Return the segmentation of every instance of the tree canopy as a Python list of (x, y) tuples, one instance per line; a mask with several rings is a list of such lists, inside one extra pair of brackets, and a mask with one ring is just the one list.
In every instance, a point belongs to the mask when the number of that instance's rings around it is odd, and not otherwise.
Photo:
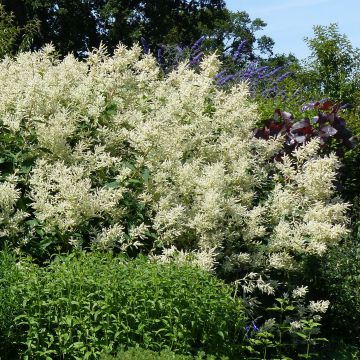
[(38, 32), (39, 28), (39, 22), (32, 20), (27, 22), (22, 25), (24, 26), (19, 26), (18, 22), (13, 13), (6, 12), (4, 7), (0, 2), (0, 59), (8, 54), (12, 54), (19, 50), (28, 50), (30, 47), (33, 40), (34, 35)]
[(189, 46), (202, 36), (206, 36), (208, 48), (213, 50), (218, 49), (230, 54), (235, 52), (241, 41), (246, 40), (246, 45), (243, 51), (248, 54), (248, 58), (254, 59), (256, 50), (265, 53), (272, 54), (273, 40), (266, 36), (257, 37), (256, 33), (267, 25), (260, 19), (251, 20), (246, 11), (233, 13), (226, 8), (225, 0), (161, 0), (153, 1), (125, 0), (121, 1), (113, 0), (2, 0), (3, 8), (13, 16), (17, 24), (21, 27), (32, 21), (37, 21), (39, 25), (39, 31), (33, 39), (32, 49), (40, 49), (44, 44), (52, 42), (61, 55), (65, 55), (72, 51), (77, 57), (82, 57), (94, 47), (98, 47), (101, 42), (112, 52), (119, 42), (129, 46), (144, 37), (152, 50), (162, 45), (176, 45)]
[(304, 68), (303, 81), (303, 85), (320, 95), (325, 97), (329, 97), (337, 101), (354, 104), (358, 102), (360, 83), (360, 50), (353, 47), (350, 41), (346, 35), (340, 33), (339, 28), (337, 24), (331, 24), (328, 26), (313, 26), (314, 36), (305, 40), (311, 52), (311, 55)]

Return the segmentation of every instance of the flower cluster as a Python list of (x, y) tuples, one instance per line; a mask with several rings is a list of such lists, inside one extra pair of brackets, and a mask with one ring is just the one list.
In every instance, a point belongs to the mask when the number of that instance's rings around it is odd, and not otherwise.
[(307, 144), (297, 149), (292, 158), (286, 154), (281, 161), (276, 164), (279, 171), (277, 175), (277, 183), (270, 195), (267, 204), (273, 226), (273, 232), (270, 238), (269, 247), (274, 252), (273, 257), (277, 254), (276, 261), (270, 261), (270, 266), (277, 268), (285, 267), (290, 268), (294, 265), (292, 255), (301, 253), (323, 255), (328, 246), (347, 234), (346, 221), (346, 213), (348, 205), (333, 197), (335, 191), (334, 189), (335, 171), (339, 165), (337, 159), (332, 155), (321, 157), (317, 156), (320, 145), (319, 141), (314, 139)]
[[(92, 243), (103, 248), (118, 247), (125, 250), (130, 246), (144, 245), (153, 250), (173, 247), (198, 254), (197, 261), (211, 270), (216, 260), (230, 268), (243, 264), (280, 269), (296, 268), (295, 255), (323, 254), (328, 246), (335, 243), (346, 234), (346, 205), (334, 197), (334, 180), (338, 162), (334, 156), (318, 157), (318, 143), (313, 141), (300, 148), (291, 159), (288, 155), (275, 165), (273, 159), (281, 146), (281, 139), (266, 140), (254, 137), (252, 132), (257, 120), (256, 105), (249, 100), (247, 84), (239, 83), (227, 91), (218, 87), (214, 78), (219, 69), (219, 62), (215, 55), (204, 57), (197, 72), (187, 63), (182, 63), (167, 76), (163, 76), (155, 59), (151, 54), (142, 55), (140, 47), (127, 48), (119, 46), (112, 57), (107, 54), (104, 48), (94, 51), (86, 61), (79, 61), (70, 55), (60, 62), (50, 46), (37, 53), (22, 53), (14, 60), (7, 58), (0, 64), (0, 128), (6, 136), (3, 151), (9, 153), (19, 150), (19, 155), (5, 159), (2, 166), (7, 176), (17, 176), (17, 182), (1, 182), (0, 197), (2, 235), (10, 234), (10, 214), (19, 223), (35, 220), (44, 234), (56, 234), (67, 247)], [(19, 227), (26, 237), (30, 226)]]

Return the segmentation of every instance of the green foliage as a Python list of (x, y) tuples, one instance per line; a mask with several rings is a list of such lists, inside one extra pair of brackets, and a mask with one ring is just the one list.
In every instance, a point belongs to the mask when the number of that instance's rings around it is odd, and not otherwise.
[[(232, 278), (254, 270), (269, 277), (272, 285), (288, 288), (301, 284), (300, 279), (313, 282), (319, 269), (305, 275), (301, 266), (314, 256), (312, 236), (325, 246), (338, 240), (335, 230), (345, 233), (344, 206), (329, 197), (316, 197), (313, 193), (331, 188), (336, 160), (309, 173), (298, 173), (291, 181), (288, 175), (297, 169), (293, 163), (284, 164), (283, 175), (269, 179), (277, 171), (269, 160), (276, 147), (265, 149), (265, 142), (257, 144), (249, 137), (241, 138), (252, 126), (246, 119), (255, 117), (252, 106), (234, 92), (217, 97), (217, 86), (203, 86), (218, 70), (207, 60), (207, 77), (182, 69), (165, 82), (179, 88), (163, 87), (153, 58), (145, 56), (137, 63), (141, 50), (137, 48), (127, 55), (121, 47), (113, 61), (101, 50), (92, 54), (88, 62), (74, 62), (71, 56), (61, 63), (46, 50), (33, 61), (30, 55), (22, 55), (17, 62), (28, 64), (17, 82), (19, 91), (5, 92), (0, 137), (3, 206), (0, 238), (41, 258), (44, 253), (89, 245), (110, 248), (117, 242), (119, 251), (129, 251), (130, 245), (141, 246), (144, 252), (167, 245), (177, 245), (180, 260), (188, 257), (206, 265), (217, 260)], [(43, 269), (23, 263), (24, 272), (15, 263), (15, 259), (4, 252), (2, 263), (3, 306), (0, 310), (2, 345), (9, 354), (17, 346), (27, 358), (97, 358), (103, 351), (121, 358), (188, 359), (199, 351), (238, 358), (244, 344), (244, 311), (242, 305), (231, 297), (231, 289), (200, 271), (189, 267), (148, 263), (143, 259), (132, 262), (97, 254), (77, 254), (59, 258)], [(261, 328), (247, 330), (247, 348), (254, 358), (312, 358), (323, 339), (319, 334), (320, 321), (317, 316), (307, 316), (304, 304), (296, 304), (287, 297), (277, 297), (275, 305), (255, 314), (261, 316)], [(336, 57), (339, 67), (320, 59), (327, 51), (313, 53), (319, 58), (298, 76), (286, 78), (284, 95), (261, 102), (259, 107), (263, 114), (277, 107), (288, 111), (301, 104), (302, 98), (293, 96), (293, 91), (302, 86), (301, 75), (307, 84), (302, 91), (347, 100), (357, 86), (356, 75), (347, 65), (347, 57)], [(359, 295), (353, 285), (358, 286), (357, 259), (350, 248), (334, 250), (323, 270), (325, 288), (319, 292), (334, 305), (327, 319), (327, 329), (341, 330), (353, 328), (353, 342), (358, 342), (358, 330), (351, 322), (360, 320), (357, 312)], [(71, 2), (50, 8), (60, 27), (57, 40), (62, 53), (74, 48), (81, 57), (85, 49), (83, 39), (87, 29), (76, 37), (78, 23), (72, 18), (70, 28), (63, 27), (70, 15), (79, 18), (90, 10)], [(237, 32), (238, 36), (227, 50), (230, 55), (241, 36), (249, 40), (245, 58), (251, 61), (256, 40), (254, 33), (266, 24), (257, 19), (252, 23), (246, 14), (233, 16), (229, 27), (219, 28), (218, 35), (208, 47), (216, 47)], [(119, 37), (122, 21), (132, 16), (138, 23), (126, 36), (128, 42), (138, 39), (146, 26), (135, 16), (141, 13), (151, 15), (156, 12), (149, 3), (138, 13), (121, 12), (116, 3), (103, 10), (110, 21), (114, 15), (115, 22), (106, 24), (110, 43)], [(357, 195), (357, 149), (348, 155), (348, 192)], [(248, 150), (259, 155), (259, 159), (250, 157), (248, 163), (257, 167), (246, 167), (233, 179), (229, 177), (248, 160), (233, 154), (246, 154)], [(326, 37), (336, 37), (336, 32), (325, 33), (309, 44), (315, 49), (330, 46)], [(165, 38), (167, 42), (176, 41), (182, 25), (180, 21)], [(310, 145), (308, 159), (303, 169), (311, 168), (311, 161), (317, 157), (318, 151)], [(164, 22), (146, 38), (154, 46)], [(51, 1), (32, 2), (37, 11), (44, 11)], [(267, 52), (271, 47), (271, 42), (265, 39), (257, 45)], [(186, 40), (189, 44), (199, 32), (197, 27)], [(189, 162), (198, 157), (207, 168)], [(289, 221), (289, 226), (278, 227), (278, 219)], [(93, 34), (88, 43), (100, 41), (99, 34)], [(273, 61), (276, 66), (291, 60), (280, 58)], [(228, 142), (225, 148), (218, 140), (219, 133)], [(228, 104), (223, 113), (217, 113), (220, 103)], [(203, 2), (194, 2), (198, 9), (206, 10)], [(217, 257), (209, 251), (209, 244), (219, 252)], [(248, 113), (236, 112), (236, 108), (249, 108)], [(208, 125), (220, 120), (219, 124), (208, 131)], [(180, 132), (180, 124), (193, 129)], [(267, 304), (270, 300), (263, 295), (259, 300)], [(260, 211), (251, 213), (254, 202)], [(216, 168), (226, 158), (224, 169)], [(210, 205), (200, 203), (200, 194)], [(96, 208), (106, 200), (111, 205)], [(34, 86), (28, 94), (27, 81)], [(46, 207), (37, 206), (46, 198)], [(318, 70), (326, 78), (316, 78)], [(209, 183), (203, 190), (196, 186)], [(298, 244), (307, 245), (300, 252)], [(351, 349), (343, 354), (356, 354)], [(191, 87), (194, 78), (199, 83)], [(322, 256), (326, 249), (319, 248)], [(67, 43), (65, 34), (71, 35)], [(139, 346), (143, 349), (126, 349)]]
[(306, 41), (311, 51), (311, 56), (305, 69), (305, 71), (300, 77), (303, 86), (309, 91), (323, 97), (328, 97), (334, 100), (352, 104), (354, 106), (358, 106), (359, 102), (360, 82), (360, 50), (354, 48), (346, 35), (340, 34), (339, 29), (337, 24), (331, 24), (328, 26), (314, 26), (314, 38), (307, 38)]
[(343, 193), (348, 200), (353, 202), (354, 206), (351, 210), (355, 223), (360, 220), (360, 210), (358, 205), (359, 201), (360, 193), (359, 185), (360, 177), (360, 167), (358, 166), (360, 162), (360, 147), (358, 144), (355, 148), (350, 150), (346, 152), (343, 159), (343, 163), (344, 167), (342, 173), (343, 173), (342, 184), (344, 187)]
[(0, 3), (0, 60), (6, 55), (13, 55), (15, 52), (29, 50), (33, 40), (33, 38), (38, 31), (39, 25), (38, 21), (32, 20), (22, 26), (19, 26), (13, 13), (9, 13), (5, 11), (5, 7)]
[(24, 280), (24, 275), (20, 269), (16, 264), (16, 258), (13, 254), (6, 250), (0, 252), (0, 349), (1, 359), (6, 358), (10, 358), (10, 355), (16, 352), (16, 346), (14, 349), (10, 335), (14, 320), (20, 308), (22, 300), (20, 296), (19, 287), (20, 283)]
[(259, 89), (254, 96), (258, 106), (260, 117), (258, 125), (263, 125), (265, 121), (273, 117), (275, 109), (279, 109), (291, 113), (295, 119), (301, 119), (305, 116), (301, 109), (301, 105), (307, 100), (302, 92), (295, 74), (300, 67), (296, 65), (289, 65), (288, 69), (293, 74), (279, 84), (279, 87), (275, 89), (277, 91), (271, 96), (264, 96), (263, 89)]
[(355, 134), (358, 136), (360, 135), (360, 109), (359, 107), (357, 108), (349, 109), (349, 110), (346, 115), (347, 121), (347, 122)]
[(285, 66), (293, 74), (279, 84), (275, 84), (275, 93), (271, 96), (265, 96), (261, 93), (256, 96), (263, 119), (271, 117), (275, 108), (290, 112), (297, 118), (305, 117), (300, 108), (303, 104), (327, 98), (336, 103), (349, 103), (349, 108), (343, 116), (348, 122), (355, 134), (359, 134), (360, 94), (360, 51), (352, 45), (346, 35), (341, 34), (337, 24), (331, 24), (327, 26), (314, 26), (314, 37), (305, 39), (312, 55), (302, 64), (295, 58), (290, 55), (289, 57), (279, 56), (266, 60), (265, 64)]
[[(251, 355), (251, 359), (290, 359), (304, 358), (306, 359), (317, 358), (318, 353), (314, 352), (318, 344), (328, 341), (320, 335), (320, 323), (321, 317), (319, 309), (315, 309), (313, 304), (307, 305), (305, 299), (306, 288), (295, 289), (291, 297), (287, 292), (280, 298), (276, 298), (274, 304), (266, 308), (263, 316), (259, 316), (256, 322), (264, 322), (261, 326), (254, 323), (250, 326), (246, 326), (247, 334), (247, 341), (248, 345), (245, 347)], [(257, 305), (253, 304), (255, 308), (259, 303)]]
[(325, 319), (325, 328), (329, 337), (333, 334), (340, 334), (343, 339), (357, 346), (360, 346), (360, 254), (359, 239), (353, 239), (331, 250), (327, 257), (323, 261), (321, 277), (321, 287), (318, 291), (323, 291), (324, 295), (330, 300), (331, 304), (329, 312)]
[(208, 37), (208, 48), (214, 50), (235, 50), (241, 40), (246, 39), (250, 42), (247, 51), (250, 57), (254, 58), (254, 52), (255, 48), (263, 53), (270, 53), (274, 42), (268, 37), (264, 35), (258, 38), (255, 33), (267, 25), (260, 19), (251, 20), (246, 12), (233, 13), (228, 10), (223, 0), (170, 1), (166, 0), (155, 1), (123, 1), (101, 0), (96, 1), (60, 0), (20, 0), (15, 2), (11, 0), (3, 0), (5, 9), (14, 13), (15, 18), (20, 24), (24, 24), (28, 21), (39, 20), (40, 24), (40, 32), (36, 36), (33, 48), (38, 49), (51, 41), (62, 55), (72, 52), (80, 57), (84, 57), (87, 52), (103, 42), (112, 52), (120, 41), (129, 46), (144, 37), (152, 50), (161, 45), (175, 45), (188, 46), (194, 43), (200, 36), (204, 35)]
[(14, 24), (14, 20), (12, 15), (5, 12), (3, 7), (4, 6), (0, 5), (0, 58), (3, 58), (7, 54), (11, 53), (18, 34), (18, 28)]
[(269, 37), (265, 35), (258, 37), (256, 32), (263, 30), (267, 24), (259, 18), (251, 19), (248, 13), (244, 11), (240, 11), (238, 12), (228, 12), (228, 19), (222, 26), (218, 26), (217, 33), (221, 36), (223, 45), (220, 49), (223, 53), (224, 59), (224, 64), (228, 66), (236, 66), (231, 59), (232, 58), (229, 54), (234, 55), (241, 42), (246, 41), (246, 42), (242, 48), (241, 55), (240, 64), (244, 65), (244, 62), (249, 61), (253, 61), (259, 58), (259, 54), (263, 55), (268, 54), (266, 55), (272, 54), (272, 49), (274, 45), (274, 41)]
[(46, 359), (54, 356), (72, 359), (95, 359), (104, 351), (114, 355), (121, 344), (127, 348), (140, 346), (146, 349), (157, 351), (167, 348), (177, 353), (189, 354), (203, 350), (210, 354), (239, 355), (244, 331), (244, 311), (241, 301), (233, 298), (231, 288), (202, 270), (190, 266), (163, 265), (150, 262), (143, 257), (130, 262), (122, 258), (114, 258), (110, 255), (81, 253), (58, 257), (46, 267), (23, 266), (23, 281), (16, 283), (21, 295), (22, 307), (16, 319), (12, 333), (12, 341), (26, 358)]
[(318, 359), (323, 360), (360, 360), (360, 352), (359, 347), (346, 344), (338, 338), (333, 340), (330, 345), (325, 347), (319, 355)]
[[(122, 360), (213, 360), (218, 359), (214, 356), (210, 355), (206, 356), (205, 354), (201, 352), (195, 357), (186, 355), (180, 355), (173, 352), (169, 350), (162, 350), (160, 353), (140, 348), (131, 348), (131, 349), (124, 351), (119, 352), (115, 357), (103, 355), (99, 360), (113, 360), (117, 359)], [(221, 360), (225, 360), (229, 358), (222, 355)]]

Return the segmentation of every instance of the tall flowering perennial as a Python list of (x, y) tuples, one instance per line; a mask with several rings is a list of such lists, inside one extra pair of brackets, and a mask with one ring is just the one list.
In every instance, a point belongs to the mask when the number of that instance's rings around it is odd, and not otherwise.
[(257, 139), (251, 134), (256, 122), (256, 106), (248, 100), (248, 87), (242, 82), (227, 91), (216, 86), (215, 76), (219, 71), (219, 62), (215, 55), (204, 57), (196, 73), (188, 63), (182, 63), (165, 78), (151, 53), (143, 55), (139, 46), (128, 49), (120, 45), (112, 56), (108, 56), (104, 48), (94, 51), (84, 63), (70, 55), (60, 62), (50, 46), (37, 53), (22, 53), (14, 60), (7, 58), (0, 64), (0, 114), (2, 162), (1, 166), (0, 207), (1, 235), (3, 241), (12, 241), (15, 247), (42, 241), (42, 237), (50, 235), (56, 238), (58, 245), (65, 247), (94, 245), (103, 248), (117, 247), (124, 250), (133, 245), (155, 251), (175, 247), (180, 251), (196, 253), (197, 263), (212, 269), (209, 258), (229, 269), (236, 267), (296, 268), (299, 256), (310, 254), (322, 255), (328, 246), (335, 243), (346, 234), (346, 205), (334, 197), (333, 183), (338, 162), (334, 156), (322, 157), (317, 156), (318, 145), (314, 140), (300, 148), (293, 158), (286, 156), (275, 165), (272, 159), (281, 146), (281, 139)]
[(293, 255), (304, 254), (323, 255), (329, 246), (335, 243), (347, 233), (345, 215), (348, 205), (333, 197), (335, 190), (334, 184), (335, 176), (335, 170), (339, 165), (335, 156), (331, 155), (322, 157), (318, 156), (320, 144), (319, 140), (314, 139), (304, 146), (300, 147), (295, 151), (292, 160), (288, 155), (284, 155), (282, 162), (277, 163), (278, 172), (277, 177), (277, 182), (267, 201), (267, 205), (270, 216), (270, 220), (273, 224), (273, 230), (268, 246), (272, 253), (270, 257), (270, 265), (275, 268), (296, 266), (293, 262)]

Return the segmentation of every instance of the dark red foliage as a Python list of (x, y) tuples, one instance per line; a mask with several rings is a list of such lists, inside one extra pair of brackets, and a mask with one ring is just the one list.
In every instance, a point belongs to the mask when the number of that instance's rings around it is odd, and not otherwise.
[[(326, 152), (332, 150), (336, 150), (337, 154), (342, 156), (345, 148), (352, 148), (357, 144), (357, 140), (352, 136), (352, 132), (346, 126), (346, 121), (340, 117), (339, 112), (343, 107), (339, 104), (335, 104), (326, 99), (318, 102), (305, 105), (304, 110), (318, 109), (318, 115), (311, 119), (307, 117), (297, 121), (290, 113), (276, 109), (273, 118), (267, 120), (264, 126), (254, 130), (254, 136), (258, 138), (268, 139), (272, 137), (284, 136), (284, 146), (282, 152), (291, 153), (297, 147), (305, 143), (313, 138), (319, 138), (322, 149)], [(335, 138), (335, 142), (330, 140)]]

